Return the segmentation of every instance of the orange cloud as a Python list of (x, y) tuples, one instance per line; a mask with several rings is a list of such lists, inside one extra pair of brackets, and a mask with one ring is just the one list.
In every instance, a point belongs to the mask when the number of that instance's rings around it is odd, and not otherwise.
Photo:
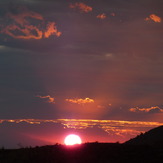
[[(7, 26), (5, 29), (4, 28), (1, 32), (6, 34), (14, 38), (19, 39), (41, 39), (43, 35), (43, 32), (36, 27), (31, 25), (25, 26), (27, 25), (23, 26), (26, 28), (22, 28), (16, 25), (11, 25)], [(33, 34), (32, 31), (34, 32), (35, 30), (36, 34)], [(19, 34), (16, 33), (16, 31), (19, 31)]]
[(94, 103), (94, 100), (89, 98), (84, 98), (86, 99), (66, 99), (65, 101), (76, 104), (83, 104)]
[(10, 13), (7, 14), (8, 17), (12, 19), (17, 23), (23, 26), (25, 24), (29, 24), (28, 20), (25, 18), (30, 18), (28, 17), (33, 18), (39, 20), (44, 20), (44, 18), (39, 14), (35, 12), (29, 11), (25, 11), (24, 13), (16, 14), (15, 15)]
[(68, 128), (82, 129), (91, 128), (95, 126), (99, 126), (101, 128), (105, 130), (108, 129), (112, 129), (110, 130), (117, 128), (118, 126), (123, 129), (125, 129), (121, 127), (123, 126), (129, 128), (133, 128), (137, 129), (142, 128), (152, 128), (157, 127), (163, 125), (163, 123), (158, 122), (144, 121), (129, 121), (111, 120), (106, 120), (88, 119), (51, 119), (53, 120), (47, 119), (49, 120), (43, 119), (0, 119), (0, 123), (6, 122), (17, 123), (25, 122), (31, 124), (51, 123), (60, 123)]
[(160, 17), (154, 14), (152, 14), (144, 20), (148, 21), (151, 20), (152, 20), (157, 23), (160, 23), (162, 21)]
[[(114, 136), (118, 136), (118, 140), (121, 140), (122, 142), (128, 140), (128, 139), (145, 132), (146, 131), (152, 128), (157, 127), (163, 125), (163, 123), (147, 121), (129, 121), (111, 120), (107, 120), (87, 119), (51, 119), (53, 120), (47, 119), (0, 119), (0, 124), (5, 122), (12, 123), (20, 123), (25, 122), (32, 125), (35, 124), (40, 125), (38, 124), (49, 123), (59, 124), (63, 125), (63, 128), (66, 129), (68, 128), (73, 129), (82, 129), (82, 130), (90, 128), (97, 127), (101, 129), (107, 133), (111, 136), (116, 137)], [(119, 138), (119, 137), (123, 138), (122, 140), (120, 139)]]
[[(4, 26), (6, 27), (2, 27), (2, 29), (0, 32), (8, 35), (16, 39), (38, 39), (47, 38), (51, 36), (52, 35), (56, 35), (58, 38), (61, 34), (62, 33), (58, 31), (56, 26), (54, 22), (48, 22), (46, 26), (43, 16), (35, 12), (29, 11), (24, 11), (24, 12), (17, 14), (10, 14), (12, 13), (7, 14), (6, 19), (8, 19), (13, 22), (9, 25)], [(38, 23), (33, 24), (34, 21), (32, 20), (34, 20)], [(44, 29), (43, 25), (47, 27), (44, 28), (46, 28), (44, 31), (43, 27)]]
[(69, 7), (75, 9), (76, 8), (80, 10), (82, 12), (83, 12), (87, 13), (92, 11), (93, 10), (92, 7), (89, 6), (83, 3), (77, 2), (78, 3), (70, 4)]
[(114, 127), (102, 126), (101, 128), (110, 135), (114, 135), (123, 137), (127, 135), (135, 136), (141, 134), (139, 133), (143, 133), (144, 132), (139, 130), (139, 131), (132, 129), (118, 129)]
[(97, 18), (100, 19), (105, 19), (106, 18), (106, 14), (102, 13), (104, 14), (101, 14), (97, 15)]
[(134, 108), (130, 108), (129, 111), (132, 112), (147, 112), (145, 113), (152, 112), (154, 113), (163, 112), (163, 109), (159, 108), (161, 107), (156, 106), (148, 108), (140, 108), (138, 107)]
[(48, 101), (46, 102), (51, 103), (55, 103), (55, 102), (54, 98), (49, 95), (45, 96), (36, 96), (42, 99), (47, 99)]
[(49, 22), (47, 26), (47, 30), (45, 31), (44, 36), (46, 38), (50, 37), (52, 34), (55, 34), (58, 38), (61, 34), (62, 33), (58, 31), (56, 27), (54, 22)]

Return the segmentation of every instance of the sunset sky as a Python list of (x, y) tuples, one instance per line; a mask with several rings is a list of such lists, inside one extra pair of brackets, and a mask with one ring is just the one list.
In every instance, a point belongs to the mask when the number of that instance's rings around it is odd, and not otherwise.
[[(64, 136), (72, 132), (81, 135), (84, 142), (95, 141), (104, 141), (106, 142), (117, 141), (123, 142), (138, 134), (163, 123), (163, 23), (163, 12), (162, 8), (163, 4), (163, 0), (50, 0), (0, 0), (0, 146), (13, 147), (31, 145), (39, 145), (51, 143), (62, 143)], [(29, 123), (28, 118), (33, 122), (38, 121), (38, 125)], [(56, 121), (45, 122), (45, 120), (54, 120)], [(24, 122), (16, 121), (24, 119)]]

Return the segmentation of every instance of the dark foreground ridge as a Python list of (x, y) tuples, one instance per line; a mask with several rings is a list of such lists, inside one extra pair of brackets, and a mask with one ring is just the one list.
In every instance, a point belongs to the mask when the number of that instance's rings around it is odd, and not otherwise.
[[(99, 143), (97, 142), (93, 143), (89, 143), (78, 145), (73, 146), (57, 145), (59, 144), (48, 146), (36, 147), (30, 148), (30, 147), (18, 149), (0, 149), (0, 163), (163, 163), (163, 135), (161, 138), (163, 127), (158, 127), (150, 131), (135, 138), (130, 140), (123, 144), (115, 143)], [(141, 141), (146, 143), (140, 143)]]
[(163, 161), (163, 146), (155, 147), (151, 146), (139, 145), (130, 145), (114, 143), (113, 144), (107, 143), (89, 143), (85, 144), (79, 145), (68, 147), (69, 146), (60, 145), (46, 146), (31, 148), (24, 148), (20, 149), (10, 150), (1, 149), (0, 152), (0, 163), (132, 163), (162, 163)]
[(87, 143), (89, 144), (84, 144), (71, 147), (67, 147), (62, 145), (46, 146), (31, 148), (26, 148), (11, 150), (7, 150), (1, 149), (0, 152), (0, 163), (132, 163), (162, 163), (163, 161), (163, 146), (161, 147), (156, 147), (140, 145), (139, 146), (131, 145), (120, 144), (98, 143)]
[(126, 142), (126, 144), (137, 145), (148, 145), (157, 146), (161, 145), (162, 147), (163, 143), (163, 126), (159, 126), (159, 127), (152, 129), (149, 131), (143, 134), (141, 134), (134, 138), (129, 140), (129, 141)]

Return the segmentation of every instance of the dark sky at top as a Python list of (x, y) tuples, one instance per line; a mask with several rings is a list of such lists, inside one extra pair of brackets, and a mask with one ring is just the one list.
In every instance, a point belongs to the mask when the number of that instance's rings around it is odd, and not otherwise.
[(87, 118), (106, 119), (129, 120), (145, 120), (162, 121), (163, 108), (162, 102), (163, 96), (163, 24), (163, 0), (81, 0), (83, 1), (72, 0), (0, 0), (0, 118), (41, 118), (45, 119), (66, 118)]

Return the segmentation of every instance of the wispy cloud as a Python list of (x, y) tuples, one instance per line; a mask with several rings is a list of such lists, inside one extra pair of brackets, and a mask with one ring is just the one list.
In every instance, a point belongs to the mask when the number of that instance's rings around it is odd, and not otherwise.
[(25, 18), (31, 17), (29, 18), (33, 18), (39, 20), (44, 20), (44, 18), (42, 17), (43, 16), (35, 12), (29, 11), (24, 11), (24, 12), (17, 14), (13, 15), (15, 14), (8, 13), (7, 16), (12, 19), (17, 23), (23, 26), (25, 24), (29, 24), (29, 21)]
[(81, 11), (82, 12), (83, 12), (87, 13), (92, 11), (93, 10), (92, 7), (80, 2), (76, 2), (78, 3), (70, 4), (69, 7), (73, 9), (77, 9)]
[(114, 13), (109, 14), (112, 16), (116, 16), (116, 14)]
[(65, 101), (69, 102), (70, 103), (79, 104), (83, 104), (94, 103), (94, 100), (89, 98), (81, 99), (83, 98), (78, 99), (76, 98), (74, 99), (66, 99)]
[(150, 14), (152, 15), (148, 15), (150, 16), (145, 19), (147, 21), (151, 20), (157, 23), (160, 23), (162, 21), (161, 17), (158, 16), (154, 14)]
[(127, 136), (134, 137), (142, 132), (144, 132), (150, 129), (158, 126), (163, 125), (163, 123), (155, 122), (136, 121), (129, 121), (111, 120), (106, 120), (88, 119), (52, 119), (54, 120), (44, 119), (0, 119), (0, 124), (5, 122), (14, 123), (18, 123), (25, 122), (31, 124), (36, 124), (38, 125), (44, 123), (54, 123), (63, 125), (63, 128), (77, 129), (78, 130), (82, 129), (82, 130), (90, 128), (97, 127), (101, 129), (107, 133), (111, 136), (117, 136), (122, 137), (122, 138)]
[(56, 35), (58, 38), (61, 34), (62, 33), (58, 31), (56, 26), (55, 22), (51, 22), (45, 23), (45, 18), (44, 20), (43, 16), (38, 13), (31, 11), (26, 10), (23, 12), (21, 12), (17, 14), (8, 13), (6, 16), (6, 19), (10, 21), (11, 23), (1, 27), (0, 33), (3, 33), (12, 37), (16, 39), (37, 39), (48, 38), (52, 35)]
[(50, 103), (55, 103), (55, 99), (49, 95), (45, 96), (41, 96), (37, 95), (39, 96), (35, 96), (40, 98), (43, 99), (47, 99), (47, 102)]
[(105, 19), (106, 18), (106, 14), (104, 13), (97, 15), (97, 18), (100, 19)]
[(142, 112), (149, 113), (147, 112), (154, 113), (159, 113), (163, 112), (163, 109), (157, 106), (153, 106), (155, 107), (145, 108), (138, 108), (140, 107), (130, 108), (129, 111), (132, 112)]
[(138, 135), (144, 131), (140, 131), (139, 129), (139, 131), (132, 129), (120, 129), (113, 127), (107, 128), (109, 127), (103, 126), (102, 125), (102, 129), (110, 135), (114, 136), (114, 135), (118, 136), (123, 137), (127, 135), (130, 135), (134, 137), (134, 136)]
[[(44, 36), (43, 35), (42, 31), (37, 28), (38, 27), (32, 26), (25, 26), (25, 28), (24, 29), (16, 25), (10, 25), (8, 26), (0, 32), (3, 33), (4, 33), (16, 39), (40, 39)], [(35, 33), (37, 34), (30, 33), (33, 31), (37, 32)], [(19, 34), (17, 32), (18, 30)]]

